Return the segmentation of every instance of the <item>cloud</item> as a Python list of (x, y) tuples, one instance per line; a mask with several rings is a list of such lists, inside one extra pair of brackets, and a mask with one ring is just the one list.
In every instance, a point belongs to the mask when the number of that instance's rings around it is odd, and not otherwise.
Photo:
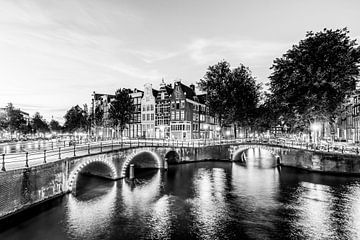
[(128, 52), (134, 55), (139, 58), (143, 61), (147, 63), (152, 63), (165, 60), (176, 57), (177, 56), (183, 52), (179, 51), (175, 51), (171, 52), (172, 51), (167, 52), (161, 51), (141, 50), (128, 50)]
[(252, 40), (236, 40), (208, 39), (204, 39), (200, 38), (193, 41), (187, 46), (187, 50), (191, 59), (196, 63), (201, 65), (211, 63), (218, 61), (224, 58), (240, 59), (249, 62), (253, 62), (262, 61), (263, 57), (273, 56), (287, 47), (287, 44), (280, 43), (274, 42), (268, 42)]

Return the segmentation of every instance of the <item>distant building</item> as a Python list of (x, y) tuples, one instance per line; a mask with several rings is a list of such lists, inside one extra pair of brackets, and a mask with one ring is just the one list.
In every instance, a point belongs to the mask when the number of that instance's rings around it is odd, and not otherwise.
[(95, 119), (91, 119), (92, 130), (92, 134), (95, 136), (99, 136), (104, 138), (108, 138), (113, 137), (114, 131), (110, 127), (109, 112), (110, 104), (115, 95), (111, 94), (107, 94), (97, 93), (96, 94), (94, 90), (93, 94), (91, 111), (93, 116), (95, 115), (95, 111), (96, 107), (100, 107), (103, 111), (103, 121), (99, 126), (95, 123)]
[[(131, 138), (166, 138), (183, 140), (190, 139), (200, 139), (216, 138), (221, 135), (216, 119), (209, 114), (209, 109), (206, 105), (206, 94), (196, 95), (194, 85), (186, 86), (179, 81), (175, 81), (173, 89), (171, 85), (166, 85), (163, 79), (158, 90), (153, 89), (150, 83), (144, 84), (144, 92), (137, 89), (130, 90), (130, 95), (133, 100), (135, 111), (131, 118), (131, 120), (124, 131), (123, 136)], [(101, 107), (104, 113), (102, 125), (97, 127), (92, 119), (92, 131), (94, 135), (105, 138), (114, 137), (114, 130), (110, 127), (109, 110), (111, 106), (111, 102), (115, 96), (111, 94), (101, 94), (93, 92), (92, 113), (94, 114), (97, 106)]]
[(139, 90), (135, 88), (133, 91), (131, 91), (130, 95), (133, 100), (133, 105), (134, 103), (135, 110), (131, 118), (130, 123), (125, 131), (125, 136), (129, 137), (130, 138), (138, 138), (142, 136), (142, 132), (141, 115), (141, 101), (144, 94), (144, 92)]
[(162, 80), (159, 91), (158, 92), (156, 98), (155, 120), (155, 137), (158, 138), (170, 138), (170, 113), (171, 115), (170, 106), (170, 101), (171, 103), (170, 97), (173, 91), (171, 85), (166, 85), (164, 81), (165, 80)]
[(144, 93), (141, 102), (141, 117), (142, 133), (141, 137), (148, 138), (155, 138), (155, 115), (156, 101), (156, 97), (158, 93), (158, 91), (153, 89), (151, 84), (148, 83), (144, 85)]

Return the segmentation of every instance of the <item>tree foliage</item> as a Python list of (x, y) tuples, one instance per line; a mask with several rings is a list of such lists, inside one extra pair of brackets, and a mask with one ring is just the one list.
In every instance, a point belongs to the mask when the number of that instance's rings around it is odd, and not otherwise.
[(209, 107), (210, 114), (217, 118), (221, 126), (224, 126), (228, 124), (236, 123), (242, 126), (246, 126), (250, 123), (259, 100), (259, 95), (260, 85), (256, 83), (254, 77), (252, 77), (249, 69), (242, 64), (238, 67), (232, 70), (230, 68), (230, 64), (224, 60), (214, 65), (209, 67), (204, 77), (198, 84), (200, 89), (206, 92), (207, 96), (207, 104)]
[(95, 125), (98, 126), (102, 126), (103, 124), (104, 111), (101, 105), (97, 105), (95, 108), (95, 112), (91, 114), (91, 118), (93, 119)]
[(356, 79), (359, 75), (360, 52), (355, 41), (350, 39), (347, 28), (338, 30), (331, 30), (325, 29), (318, 33), (308, 32), (305, 39), (300, 41), (298, 45), (295, 45), (280, 58), (276, 59), (272, 67), (273, 72), (270, 77), (270, 89), (272, 93), (269, 99), (270, 104), (273, 106), (278, 116), (282, 116), (293, 128), (306, 129), (311, 122), (316, 121), (327, 121), (331, 122), (347, 96), (355, 89)]
[(57, 121), (53, 119), (52, 119), (49, 124), (49, 127), (52, 132), (58, 132), (62, 130), (62, 128), (58, 121)]
[(12, 103), (9, 103), (6, 107), (4, 112), (0, 117), (0, 122), (1, 128), (10, 132), (11, 134), (17, 131), (24, 133), (26, 133), (27, 129), (26, 125), (26, 121), (20, 109), (15, 109)]
[(43, 119), (43, 115), (42, 117), (39, 112), (36, 112), (31, 121), (32, 128), (38, 133), (44, 133), (49, 131), (49, 127), (45, 119)]
[(121, 88), (123, 89), (119, 89), (115, 92), (115, 96), (113, 100), (111, 101), (109, 111), (109, 116), (110, 124), (121, 132), (125, 129), (126, 125), (130, 123), (133, 112), (134, 114), (135, 108), (133, 104), (133, 100), (130, 95), (130, 91), (129, 89)]
[(87, 131), (89, 126), (88, 125), (88, 119), (86, 111), (81, 108), (81, 107), (77, 105), (68, 110), (64, 117), (65, 118), (64, 129), (69, 132), (82, 131)]

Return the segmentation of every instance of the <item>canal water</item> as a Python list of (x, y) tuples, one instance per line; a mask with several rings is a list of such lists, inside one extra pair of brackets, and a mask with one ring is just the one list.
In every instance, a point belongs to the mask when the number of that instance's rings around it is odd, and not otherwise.
[(275, 161), (269, 152), (250, 149), (247, 153), (247, 164), (224, 162), (204, 162), (170, 166), (167, 172), (157, 170), (137, 173), (137, 179), (132, 182), (124, 180), (113, 182), (93, 177), (81, 176), (77, 196), (67, 195), (56, 202), (53, 206), (38, 212), (0, 233), (0, 239), (55, 240), (62, 239), (212, 239), (360, 239), (360, 178), (354, 178), (322, 175), (302, 172), (294, 169), (285, 168), (279, 169), (275, 167)]

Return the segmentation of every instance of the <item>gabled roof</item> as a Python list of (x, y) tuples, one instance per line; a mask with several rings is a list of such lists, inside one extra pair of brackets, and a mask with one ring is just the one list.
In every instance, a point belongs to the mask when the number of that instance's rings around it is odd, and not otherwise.
[(194, 101), (198, 101), (195, 93), (191, 88), (185, 85), (180, 82), (177, 82), (181, 88), (184, 93), (186, 98)]
[(174, 89), (170, 86), (172, 85), (166, 85), (165, 88), (166, 91), (169, 96), (171, 95)]
[(152, 89), (152, 93), (155, 98), (157, 97), (159, 91), (158, 90)]

